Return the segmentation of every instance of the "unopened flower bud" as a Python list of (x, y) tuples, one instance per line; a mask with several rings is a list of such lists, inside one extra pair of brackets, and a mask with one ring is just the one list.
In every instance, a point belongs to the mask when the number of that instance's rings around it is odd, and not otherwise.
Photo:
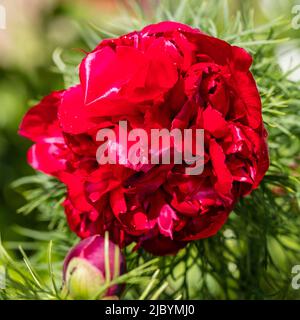
[[(119, 247), (107, 239), (97, 235), (85, 239), (80, 242), (74, 247), (70, 251), (65, 259), (63, 271), (63, 277), (64, 283), (63, 290), (71, 299), (94, 299), (101, 292), (101, 288), (107, 284), (107, 281), (110, 281), (122, 274), (125, 270), (125, 260), (120, 251)], [(104, 297), (118, 296), (125, 287), (122, 285), (113, 285), (103, 292)]]

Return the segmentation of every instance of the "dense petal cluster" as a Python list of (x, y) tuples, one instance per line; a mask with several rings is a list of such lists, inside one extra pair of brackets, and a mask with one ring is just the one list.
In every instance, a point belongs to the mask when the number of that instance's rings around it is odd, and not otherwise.
[[(64, 205), (70, 228), (82, 238), (109, 231), (111, 239), (123, 246), (135, 241), (138, 245), (155, 254), (167, 254), (174, 253), (190, 241), (212, 236), (221, 228), (239, 198), (249, 193), (259, 185), (269, 165), (265, 130), (263, 126), (260, 96), (249, 68), (253, 60), (246, 51), (185, 25), (173, 22), (162, 22), (114, 39), (104, 40), (83, 59), (79, 69), (80, 79), (79, 84), (64, 91), (52, 93), (27, 112), (20, 127), (20, 134), (36, 142), (29, 151), (28, 160), (32, 167), (58, 178), (67, 186), (67, 196)], [(184, 173), (186, 164), (152, 165), (142, 166), (115, 164), (98, 165), (96, 154), (99, 144), (95, 136), (100, 128), (110, 128), (118, 132), (120, 120), (127, 120), (130, 129), (141, 128), (148, 130), (155, 128), (204, 129), (204, 172), (193, 177)]]

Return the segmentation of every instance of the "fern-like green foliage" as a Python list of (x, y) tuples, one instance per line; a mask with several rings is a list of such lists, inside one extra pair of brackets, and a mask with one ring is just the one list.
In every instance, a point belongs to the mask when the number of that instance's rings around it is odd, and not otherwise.
[[(241, 46), (251, 52), (254, 60), (252, 70), (260, 91), (262, 100), (264, 121), (269, 134), (270, 168), (259, 188), (238, 203), (225, 226), (215, 237), (191, 243), (175, 256), (155, 258), (141, 250), (134, 252), (132, 246), (125, 249), (128, 271), (121, 280), (128, 284), (123, 299), (178, 299), (261, 299), (300, 298), (300, 293), (291, 287), (291, 270), (293, 265), (300, 264), (299, 165), (295, 159), (299, 160), (300, 142), (300, 98), (299, 93), (300, 83), (288, 81), (288, 73), (283, 73), (279, 67), (275, 55), (276, 44), (288, 41), (286, 34), (290, 27), (290, 21), (282, 18), (260, 26), (254, 25), (254, 12), (246, 6), (243, 10), (230, 14), (230, 7), (226, 1), (171, 1), (163, 0), (151, 16), (146, 14), (135, 1), (131, 1), (130, 15), (126, 12), (119, 20), (113, 21), (106, 27), (109, 32), (98, 26), (82, 26), (80, 30), (88, 46), (92, 48), (103, 38), (116, 36), (142, 27), (148, 24), (164, 20), (175, 20), (201, 29), (211, 35), (222, 38), (232, 44)], [(65, 193), (64, 187), (52, 178), (37, 173), (34, 177), (22, 178), (12, 186), (24, 195), (27, 204), (19, 212), (28, 215), (28, 219), (36, 219), (47, 224), (44, 231), (30, 230), (18, 226), (15, 230), (29, 240), (23, 243), (4, 243), (0, 247), (0, 263), (7, 266), (8, 281), (6, 290), (0, 290), (0, 298), (5, 299), (17, 298), (26, 299), (63, 299), (60, 293), (62, 261), (68, 249), (76, 243), (77, 239), (68, 229), (61, 204)], [(57, 72), (62, 72), (67, 87), (76, 81), (78, 76), (76, 66), (80, 61), (79, 55), (57, 49), (53, 55)], [(14, 262), (4, 248), (13, 251), (21, 246), (21, 255), (16, 252)]]

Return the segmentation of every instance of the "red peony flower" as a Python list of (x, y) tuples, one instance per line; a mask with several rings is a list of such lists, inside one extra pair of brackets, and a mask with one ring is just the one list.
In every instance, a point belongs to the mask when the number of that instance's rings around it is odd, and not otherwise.
[[(266, 142), (266, 131), (263, 126), (260, 96), (249, 68), (253, 60), (246, 51), (185, 25), (173, 22), (162, 22), (117, 38), (102, 41), (93, 52), (87, 54), (80, 66), (80, 83), (64, 91), (52, 93), (27, 113), (20, 127), (20, 134), (35, 142), (28, 155), (28, 161), (36, 169), (56, 177), (66, 184), (68, 191), (64, 206), (70, 228), (82, 238), (109, 231), (111, 239), (123, 246), (135, 241), (148, 251), (158, 255), (174, 253), (191, 241), (212, 236), (221, 228), (239, 198), (249, 193), (258, 186), (269, 166), (268, 152)], [(96, 158), (97, 150), (101, 142), (97, 141), (97, 132), (103, 128), (109, 128), (119, 134), (119, 121), (127, 120), (129, 129), (142, 128), (147, 131), (153, 129), (204, 129), (204, 171), (198, 175), (186, 175), (185, 168), (188, 164), (151, 165), (113, 164), (99, 165)], [(121, 152), (117, 157), (122, 158), (129, 156)], [(113, 148), (112, 142), (107, 148)]]

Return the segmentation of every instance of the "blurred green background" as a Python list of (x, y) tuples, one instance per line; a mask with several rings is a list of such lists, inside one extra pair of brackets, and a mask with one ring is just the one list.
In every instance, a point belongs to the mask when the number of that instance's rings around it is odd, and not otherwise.
[[(17, 209), (24, 203), (24, 199), (14, 192), (10, 186), (11, 182), (20, 177), (32, 174), (33, 170), (26, 163), (26, 152), (30, 143), (17, 135), (18, 126), (26, 110), (36, 101), (53, 90), (63, 88), (63, 78), (54, 68), (53, 55), (55, 49), (60, 48), (67, 52), (77, 52), (79, 63), (81, 54), (78, 49), (90, 50), (85, 40), (85, 27), (94, 24), (101, 27), (110, 26), (125, 13), (123, 9), (127, 9), (127, 15), (131, 14), (130, 7), (133, 1), (101, 0), (0, 0), (0, 4), (6, 9), (7, 23), (7, 28), (0, 31), (0, 183), (1, 187), (0, 202), (0, 234), (5, 241), (17, 238), (11, 227), (16, 224), (33, 228), (37, 222), (33, 222), (33, 215), (27, 217), (16, 213)], [(254, 18), (257, 25), (284, 15), (292, 21), (292, 8), (298, 1), (280, 1), (266, 0), (260, 1), (228, 0), (233, 14), (243, 6), (254, 8)], [(300, 55), (298, 45), (300, 30), (293, 30), (291, 26), (288, 36), (292, 39), (278, 48), (278, 58), (281, 66), (286, 69), (300, 62)], [(139, 0), (145, 15), (151, 16), (154, 7), (158, 4), (159, 0)], [(299, 71), (291, 75), (295, 80), (299, 79)]]

